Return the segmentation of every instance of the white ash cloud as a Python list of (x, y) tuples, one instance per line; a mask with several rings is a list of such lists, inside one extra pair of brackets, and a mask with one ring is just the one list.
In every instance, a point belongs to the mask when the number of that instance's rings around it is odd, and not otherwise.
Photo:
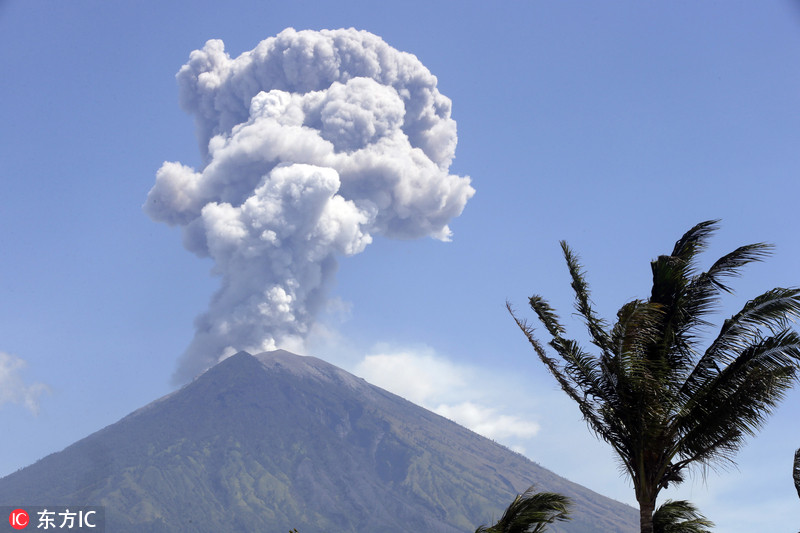
[(164, 162), (143, 208), (153, 220), (182, 227), (184, 246), (198, 256), (211, 258), (222, 283), (207, 311), (196, 319), (196, 335), (182, 359), (175, 378), (185, 380), (239, 349), (256, 351), (300, 346), (308, 333), (337, 266), (336, 256), (361, 253), (376, 234), (403, 240), (428, 236), (449, 241), (449, 222), (461, 213), (474, 191), (468, 178), (449, 174), (457, 140), (450, 100), (438, 92), (436, 79), (415, 56), (395, 50), (374, 34), (353, 30), (296, 31), (288, 29), (233, 59), (227, 54), (221, 40), (209, 40), (201, 50), (195, 50), (177, 75), (181, 106), (194, 116), (205, 167), (195, 169), (177, 162)]

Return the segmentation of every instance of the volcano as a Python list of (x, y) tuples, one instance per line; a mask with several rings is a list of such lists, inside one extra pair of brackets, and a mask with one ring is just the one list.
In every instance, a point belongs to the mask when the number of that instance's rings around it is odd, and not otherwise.
[(286, 532), (295, 527), (302, 533), (464, 533), (497, 519), (516, 494), (535, 484), (538, 490), (559, 492), (573, 499), (572, 520), (549, 527), (550, 532), (638, 532), (638, 511), (560, 477), (507, 448), (314, 357), (300, 356), (281, 350), (254, 355), (242, 351), (217, 364), (184, 387), (141, 408), (117, 422), (0, 480), (0, 505), (104, 505), (108, 532)]

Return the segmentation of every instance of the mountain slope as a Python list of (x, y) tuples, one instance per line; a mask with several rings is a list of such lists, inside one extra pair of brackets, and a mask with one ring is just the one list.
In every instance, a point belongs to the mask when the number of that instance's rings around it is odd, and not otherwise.
[(389, 532), (469, 532), (499, 516), (515, 494), (535, 483), (539, 489), (564, 493), (574, 500), (574, 520), (550, 530), (569, 532), (635, 532), (637, 511), (567, 481), (511, 451), (460, 426), (314, 357), (300, 357), (281, 350), (252, 356), (243, 351), (223, 361), (180, 390), (158, 400), (69, 447), (0, 480), (0, 505), (104, 504), (110, 531), (151, 531), (188, 532), (251, 531), (284, 532), (296, 526), (302, 533)]

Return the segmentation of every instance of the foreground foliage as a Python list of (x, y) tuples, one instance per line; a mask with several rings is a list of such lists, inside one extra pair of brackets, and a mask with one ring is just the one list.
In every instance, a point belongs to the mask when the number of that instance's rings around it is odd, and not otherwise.
[(546, 531), (546, 526), (556, 521), (568, 520), (570, 499), (558, 493), (543, 492), (538, 493), (531, 487), (522, 494), (519, 494), (508, 507), (498, 522), (491, 527), (480, 526), (475, 533), (541, 533)]
[(799, 497), (800, 497), (800, 449), (797, 449), (794, 456), (793, 474), (793, 478), (796, 489)]
[(681, 483), (689, 465), (711, 466), (732, 461), (748, 435), (754, 435), (790, 387), (795, 383), (800, 359), (800, 337), (788, 327), (788, 320), (800, 315), (800, 290), (796, 288), (774, 288), (747, 302), (741, 310), (724, 321), (716, 337), (702, 350), (703, 328), (710, 325), (706, 318), (718, 305), (721, 294), (733, 292), (726, 279), (738, 276), (742, 267), (768, 256), (771, 247), (762, 243), (743, 246), (717, 260), (706, 272), (699, 272), (696, 259), (717, 227), (716, 220), (697, 224), (677, 241), (671, 253), (651, 261), (653, 283), (650, 298), (623, 304), (612, 327), (598, 316), (593, 309), (585, 276), (577, 257), (565, 243), (561, 242), (576, 298), (576, 309), (585, 322), (598, 354), (589, 353), (576, 341), (565, 337), (565, 330), (552, 307), (540, 295), (531, 296), (529, 304), (551, 337), (549, 344), (559, 358), (553, 358), (534, 335), (532, 327), (507, 307), (538, 355), (567, 395), (577, 403), (591, 430), (611, 445), (632, 481), (639, 506), (642, 533), (654, 532), (653, 515), (658, 494), (671, 483)]
[(656, 510), (653, 516), (653, 529), (654, 533), (710, 533), (710, 528), (715, 525), (703, 516), (694, 505), (687, 501), (683, 500), (674, 501), (668, 500)]

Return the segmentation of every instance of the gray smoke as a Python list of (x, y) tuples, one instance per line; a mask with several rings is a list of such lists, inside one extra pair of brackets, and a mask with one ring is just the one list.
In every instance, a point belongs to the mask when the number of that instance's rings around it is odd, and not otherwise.
[(474, 192), (469, 178), (448, 174), (457, 143), (456, 122), (451, 117), (451, 102), (436, 89), (437, 80), (415, 56), (395, 50), (374, 34), (353, 30), (298, 31), (287, 29), (234, 59), (225, 52), (222, 40), (209, 40), (177, 73), (182, 108), (193, 115), (205, 166), (198, 170), (176, 162), (164, 162), (143, 208), (153, 220), (183, 227), (183, 245), (198, 256), (213, 258), (213, 272), (221, 277), (221, 286), (212, 299), (208, 310), (196, 319), (196, 334), (181, 360), (175, 379), (184, 381), (237, 350), (260, 351), (301, 345), (326, 297), (326, 289), (337, 267), (336, 256), (361, 253), (376, 234), (404, 240), (426, 236), (449, 241), (448, 221), (459, 215)]

